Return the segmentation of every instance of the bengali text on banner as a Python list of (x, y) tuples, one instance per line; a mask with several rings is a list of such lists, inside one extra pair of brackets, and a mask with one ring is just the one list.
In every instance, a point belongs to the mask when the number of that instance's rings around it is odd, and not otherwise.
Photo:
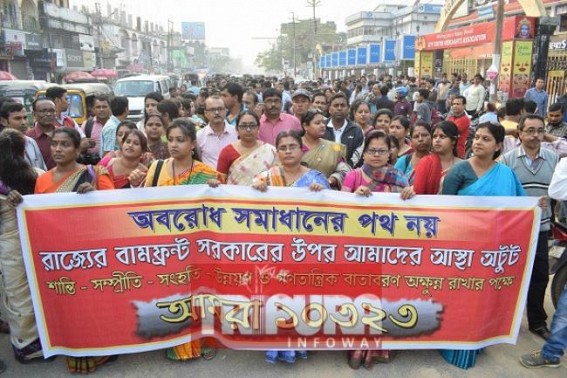
[(499, 343), (515, 343), (520, 326), (539, 228), (539, 211), (536, 198), (433, 196), (419, 196), (404, 203), (397, 194), (375, 194), (368, 198), (328, 190), (313, 194), (305, 188), (271, 188), (265, 193), (239, 186), (184, 186), (174, 187), (26, 196), (18, 211), (24, 259), (45, 356), (60, 354), (77, 356), (131, 353), (159, 349), (206, 337), (215, 339), (219, 345), (235, 349), (344, 349), (363, 348), (386, 349), (476, 348)]

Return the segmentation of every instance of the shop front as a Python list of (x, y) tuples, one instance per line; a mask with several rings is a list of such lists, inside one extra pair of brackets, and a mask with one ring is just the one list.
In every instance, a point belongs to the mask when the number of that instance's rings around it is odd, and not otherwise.
[[(496, 22), (492, 21), (423, 36), (416, 42), (417, 47), (415, 72), (417, 77), (424, 78), (429, 77), (440, 78), (443, 73), (466, 73), (470, 79), (478, 73), (484, 76), (491, 65), (494, 51), (494, 42), (496, 30)], [(503, 23), (500, 73), (498, 88), (503, 97), (521, 97), (529, 87), (530, 83), (531, 63), (535, 25), (534, 19), (522, 16), (514, 16), (505, 18)]]
[(547, 80), (547, 92), (550, 97), (550, 103), (553, 103), (560, 96), (567, 93), (567, 34), (559, 34), (551, 37), (548, 54), (547, 69), (548, 69)]

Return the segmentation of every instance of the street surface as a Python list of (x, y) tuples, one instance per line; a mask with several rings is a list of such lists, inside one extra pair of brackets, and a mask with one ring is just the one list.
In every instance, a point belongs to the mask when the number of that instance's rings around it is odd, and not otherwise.
[[(264, 361), (264, 352), (250, 351), (219, 350), (215, 359), (207, 361), (201, 359), (188, 362), (175, 362), (166, 360), (163, 350), (122, 356), (115, 362), (102, 366), (94, 373), (96, 377), (176, 377), (199, 377), (230, 378), (245, 377), (279, 378), (296, 377), (347, 378), (352, 377), (363, 378), (367, 377), (410, 378), (451, 378), (468, 377), (491, 378), (567, 377), (567, 357), (562, 358), (562, 366), (555, 368), (526, 369), (519, 362), (519, 355), (542, 348), (543, 340), (529, 332), (525, 316), (524, 316), (517, 345), (502, 344), (489, 347), (479, 357), (475, 367), (466, 371), (453, 366), (445, 362), (437, 351), (430, 350), (418, 351), (401, 351), (390, 364), (375, 364), (372, 370), (360, 369), (355, 371), (348, 367), (345, 351), (321, 351), (310, 355), (308, 360), (298, 360), (293, 366), (282, 363), (271, 365)], [(0, 356), (7, 365), (7, 370), (0, 377), (37, 377), (46, 378), (68, 376), (77, 376), (68, 373), (65, 364), (65, 358), (60, 356), (53, 362), (21, 365), (14, 359), (8, 335), (1, 334), (0, 339)], [(549, 295), (546, 300), (546, 308), (549, 314), (554, 313)]]

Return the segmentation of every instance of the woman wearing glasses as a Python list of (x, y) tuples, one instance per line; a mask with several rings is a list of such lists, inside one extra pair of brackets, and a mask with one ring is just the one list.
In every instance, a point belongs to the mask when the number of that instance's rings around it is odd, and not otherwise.
[(339, 143), (335, 143), (324, 139), (326, 129), (325, 122), (325, 118), (322, 112), (316, 109), (309, 109), (302, 117), (301, 122), (304, 133), (302, 138), (303, 150), (302, 162), (308, 167), (316, 170), (322, 173), (328, 180), (330, 187), (339, 190), (346, 173), (350, 171), (351, 169), (346, 162), (346, 146)]
[(260, 121), (258, 115), (252, 111), (248, 110), (241, 113), (236, 120), (236, 129), (239, 139), (233, 143), (228, 145), (221, 150), (218, 160), (217, 167), (217, 171), (225, 176), (227, 184), (238, 185), (251, 185), (253, 180), (256, 175), (274, 165), (277, 160), (276, 149), (271, 145), (263, 142), (258, 139), (259, 127)]
[[(400, 192), (409, 184), (404, 174), (390, 165), (391, 147), (390, 137), (380, 130), (376, 130), (368, 134), (365, 141), (363, 152), (364, 165), (348, 173), (345, 178), (341, 190), (345, 192), (349, 192), (368, 197), (373, 192)], [(393, 351), (387, 350), (374, 350), (367, 349), (350, 351), (348, 355), (348, 363), (351, 368), (358, 369), (362, 364), (365, 368), (370, 369), (374, 362), (381, 362), (385, 363), (390, 362), (393, 357)]]
[(326, 177), (319, 171), (305, 167), (301, 163), (303, 155), (302, 147), (303, 143), (299, 132), (294, 130), (280, 132), (276, 139), (276, 146), (278, 158), (281, 164), (273, 167), (257, 175), (253, 181), (252, 187), (262, 192), (266, 191), (268, 186), (301, 187), (309, 187), (312, 191), (317, 191), (330, 188)]
[[(252, 187), (257, 190), (263, 192), (267, 191), (269, 186), (292, 187), (306, 187), (315, 192), (330, 188), (326, 177), (320, 172), (306, 167), (301, 164), (302, 154), (302, 140), (299, 132), (294, 130), (280, 132), (276, 139), (276, 146), (278, 158), (281, 164), (273, 167), (257, 175), (253, 182)], [(288, 363), (294, 363), (296, 358), (307, 359), (307, 351), (299, 351), (289, 350), (283, 351), (271, 350), (266, 352), (265, 360), (269, 363), (275, 363), (279, 360)]]
[(408, 181), (404, 174), (390, 165), (391, 145), (389, 137), (382, 131), (377, 130), (370, 133), (366, 138), (363, 153), (364, 163), (361, 168), (358, 168), (346, 174), (341, 190), (347, 192), (355, 193), (361, 195), (368, 196), (373, 192), (399, 192), (408, 185)]

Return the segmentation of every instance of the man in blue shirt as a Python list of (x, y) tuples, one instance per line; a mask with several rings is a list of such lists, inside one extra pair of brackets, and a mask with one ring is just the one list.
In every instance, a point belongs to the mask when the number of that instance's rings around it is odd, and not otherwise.
[(535, 114), (541, 115), (539, 116), (545, 117), (547, 113), (548, 95), (544, 90), (545, 86), (545, 80), (542, 78), (538, 78), (536, 81), (535, 87), (527, 90), (524, 96), (524, 99), (534, 101), (537, 105), (537, 109)]

